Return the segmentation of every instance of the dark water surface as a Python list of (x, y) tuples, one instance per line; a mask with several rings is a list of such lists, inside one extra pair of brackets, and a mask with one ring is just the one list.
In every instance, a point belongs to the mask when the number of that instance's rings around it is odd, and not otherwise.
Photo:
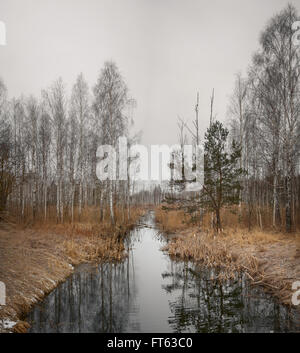
[[(216, 276), (213, 270), (204, 270), (191, 263), (173, 262), (161, 249), (165, 241), (155, 228), (137, 227), (130, 235), (126, 243), (130, 249), (128, 259), (120, 264), (108, 263), (95, 266), (85, 265), (78, 267), (74, 274), (34, 308), (27, 319), (32, 325), (29, 332), (86, 332), (111, 333), (134, 332), (261, 332), (282, 332), (299, 331), (299, 318), (260, 289), (251, 287), (242, 275), (237, 281), (227, 281), (221, 285), (212, 279)], [(142, 222), (154, 227), (154, 216), (151, 212)]]

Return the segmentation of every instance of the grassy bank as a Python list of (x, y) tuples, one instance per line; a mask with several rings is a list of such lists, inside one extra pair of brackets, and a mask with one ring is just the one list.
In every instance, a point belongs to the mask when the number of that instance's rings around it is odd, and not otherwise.
[(0, 280), (6, 284), (6, 306), (0, 306), (0, 332), (12, 331), (17, 332), (25, 331), (28, 325), (20, 320), (31, 308), (34, 304), (41, 300), (61, 283), (73, 272), (74, 266), (84, 262), (119, 261), (126, 256), (124, 246), (120, 236), (133, 227), (136, 222), (143, 213), (143, 209), (133, 209), (129, 220), (123, 221), (122, 218), (117, 218), (117, 225), (112, 228), (108, 218), (101, 223), (91, 222), (87, 214), (84, 222), (59, 224), (39, 222), (26, 228), (22, 225), (4, 223), (0, 224)]
[[(173, 257), (195, 261), (209, 267), (215, 267), (220, 269), (219, 279), (234, 278), (237, 272), (244, 271), (253, 284), (262, 286), (287, 305), (291, 305), (292, 292), (292, 283), (300, 280), (300, 234), (287, 235), (279, 232), (254, 229), (250, 231), (245, 228), (240, 228), (234, 224), (225, 228), (222, 233), (215, 235), (208, 228), (204, 229), (194, 225), (189, 217), (181, 211), (173, 210), (166, 211), (160, 207), (156, 211), (156, 221), (162, 231), (173, 234), (165, 250)], [(208, 224), (208, 220), (204, 220), (204, 224)]]

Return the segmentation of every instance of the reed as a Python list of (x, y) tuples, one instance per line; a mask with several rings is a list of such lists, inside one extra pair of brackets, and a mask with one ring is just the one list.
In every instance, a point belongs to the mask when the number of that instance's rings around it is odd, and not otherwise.
[[(228, 225), (221, 233), (216, 235), (208, 226), (209, 222), (206, 218), (206, 227), (194, 225), (181, 211), (174, 210), (168, 211), (158, 208), (156, 212), (157, 225), (164, 231), (172, 232), (173, 236), (163, 250), (167, 251), (172, 258), (177, 259), (194, 261), (207, 267), (217, 268), (219, 274), (216, 279), (221, 280), (235, 278), (239, 272), (244, 272), (253, 284), (262, 286), (280, 299), (284, 304), (291, 305), (292, 291), (292, 283), (300, 279), (300, 232), (292, 235), (282, 233), (276, 230), (262, 230), (256, 227), (250, 231), (245, 227), (240, 227), (236, 224), (228, 221)], [(169, 224), (172, 219), (177, 220), (170, 228)], [(184, 219), (184, 223), (180, 222)]]
[(164, 210), (160, 207), (158, 207), (155, 213), (156, 221), (160, 226), (163, 231), (167, 233), (173, 233), (179, 231), (181, 231), (190, 227), (191, 217), (188, 215), (183, 212), (185, 211), (179, 210)]

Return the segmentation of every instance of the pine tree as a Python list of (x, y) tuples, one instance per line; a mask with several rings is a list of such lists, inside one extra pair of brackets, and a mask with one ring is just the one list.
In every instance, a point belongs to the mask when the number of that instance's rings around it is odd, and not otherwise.
[(241, 183), (241, 177), (245, 172), (239, 165), (239, 160), (241, 156), (241, 147), (234, 141), (233, 141), (230, 152), (227, 152), (227, 139), (229, 132), (219, 121), (215, 121), (207, 131), (205, 135), (204, 152), (204, 182), (202, 194), (201, 203), (210, 210), (214, 212), (216, 217), (216, 228), (218, 232), (222, 227), (220, 213), (222, 207), (231, 205), (238, 204), (240, 199)]

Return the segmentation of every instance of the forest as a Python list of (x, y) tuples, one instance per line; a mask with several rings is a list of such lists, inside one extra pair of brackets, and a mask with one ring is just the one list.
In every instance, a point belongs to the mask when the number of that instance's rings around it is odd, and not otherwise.
[(96, 175), (98, 145), (116, 145), (119, 136), (126, 136), (129, 144), (137, 140), (138, 136), (130, 136), (132, 121), (130, 113), (136, 103), (128, 94), (128, 88), (115, 63), (106, 62), (91, 93), (82, 73), (79, 75), (69, 97), (61, 78), (54, 82), (51, 87), (42, 91), (41, 100), (34, 97), (22, 97), (8, 101), (5, 84), (1, 81), (0, 87), (1, 145), (1, 163), (0, 208), (2, 216), (7, 212), (15, 217), (18, 222), (54, 221), (58, 223), (79, 221), (85, 208), (97, 208), (97, 221), (102, 222), (108, 212), (112, 224), (115, 224), (115, 208), (122, 209), (122, 220), (129, 219), (134, 187), (129, 179), (125, 182), (101, 182)]

